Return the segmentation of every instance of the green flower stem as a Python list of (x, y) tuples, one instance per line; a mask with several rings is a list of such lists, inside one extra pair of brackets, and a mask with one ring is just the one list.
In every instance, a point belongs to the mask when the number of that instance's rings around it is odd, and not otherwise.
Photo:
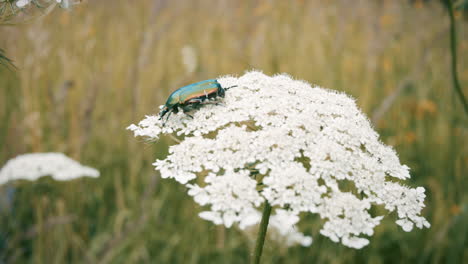
[(267, 229), (272, 208), (270, 204), (266, 200), (264, 207), (261, 222), (259, 228), (256, 244), (254, 254), (254, 258), (252, 263), (257, 264), (261, 263), (260, 262), (261, 257), (264, 243), (267, 231)]
[(457, 94), (464, 109), (466, 114), (468, 114), (468, 104), (466, 99), (464, 95), (458, 78), (457, 67), (457, 44), (456, 31), (456, 27), (453, 8), (453, 4), (451, 0), (444, 0), (449, 15), (450, 21), (450, 40), (451, 62), (451, 70), (452, 76), (453, 86)]

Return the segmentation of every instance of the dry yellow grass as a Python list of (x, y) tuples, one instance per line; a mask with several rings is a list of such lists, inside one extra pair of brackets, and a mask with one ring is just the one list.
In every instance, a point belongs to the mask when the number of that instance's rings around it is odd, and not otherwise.
[[(467, 239), (468, 201), (466, 192), (468, 161), (468, 120), (453, 94), (450, 77), (448, 41), (448, 20), (439, 2), (411, 4), (407, 1), (182, 1), (85, 1), (70, 12), (57, 9), (47, 16), (23, 25), (0, 27), (0, 44), (19, 68), (13, 73), (0, 67), (0, 163), (22, 152), (59, 151), (101, 169), (102, 177), (97, 180), (81, 180), (65, 183), (55, 183), (47, 179), (34, 183), (15, 183), (0, 188), (0, 197), (9, 190), (14, 190), (13, 203), (9, 208), (0, 205), (0, 263), (143, 263), (245, 263), (249, 256), (249, 239), (235, 230), (222, 231), (196, 217), (199, 210), (182, 189), (169, 181), (159, 181), (151, 165), (153, 159), (166, 155), (168, 140), (149, 145), (134, 139), (124, 128), (141, 119), (145, 114), (156, 113), (170, 91), (182, 85), (227, 74), (240, 74), (249, 69), (259, 69), (269, 74), (284, 72), (318, 85), (347, 92), (357, 98), (358, 105), (372, 118), (384, 141), (396, 148), (401, 160), (412, 168), (412, 183), (428, 187), (427, 216), (432, 224), (431, 229), (406, 233), (396, 228), (390, 219), (377, 229), (369, 247), (361, 251), (344, 248), (320, 237), (317, 233), (320, 219), (308, 218), (302, 227), (316, 239), (311, 247), (280, 250), (274, 245), (266, 246), (264, 263), (431, 262), (461, 263), (468, 260)], [(468, 86), (468, 31), (461, 13), (457, 21), (459, 28), (459, 70), (463, 88)], [(194, 73), (186, 72), (180, 53), (185, 45), (195, 49), (197, 64)]]

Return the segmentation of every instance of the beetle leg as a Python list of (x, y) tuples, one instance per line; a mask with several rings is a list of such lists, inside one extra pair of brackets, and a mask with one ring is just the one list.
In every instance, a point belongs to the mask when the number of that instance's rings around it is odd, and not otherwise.
[(185, 115), (186, 115), (192, 119), (195, 118), (187, 112), (189, 112), (189, 111), (185, 109), (183, 110), (185, 111), (183, 111)]
[(219, 101), (213, 100), (215, 101), (205, 101), (200, 104), (208, 104), (221, 105), (220, 101)]
[(187, 102), (187, 103), (192, 104), (198, 103), (202, 103), (204, 101), (201, 99), (197, 98), (195, 99), (191, 99), (188, 101)]
[(163, 127), (164, 127), (169, 118), (173, 111), (169, 111), (166, 119), (163, 123)]
[(193, 116), (187, 113), (191, 110), (190, 107), (184, 106), (186, 107), (182, 107), (182, 109), (184, 113), (184, 114), (193, 119)]
[(172, 113), (176, 113), (177, 114), (179, 110), (178, 106), (176, 105), (174, 106), (167, 111), (168, 113), (166, 119), (163, 123), (163, 127), (164, 127), (169, 118)]

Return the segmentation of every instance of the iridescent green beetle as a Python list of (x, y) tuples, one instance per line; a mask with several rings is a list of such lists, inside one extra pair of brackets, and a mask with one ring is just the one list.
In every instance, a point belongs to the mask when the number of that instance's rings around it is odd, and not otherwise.
[(188, 116), (193, 117), (186, 112), (188, 112), (199, 107), (204, 104), (217, 103), (216, 101), (211, 101), (208, 99), (214, 99), (225, 96), (225, 91), (235, 86), (224, 88), (220, 85), (216, 79), (207, 80), (195, 83), (182, 87), (176, 90), (170, 94), (165, 104), (162, 108), (160, 114), (160, 120), (167, 114), (166, 122), (168, 120), (172, 112), (178, 113), (180, 107)]

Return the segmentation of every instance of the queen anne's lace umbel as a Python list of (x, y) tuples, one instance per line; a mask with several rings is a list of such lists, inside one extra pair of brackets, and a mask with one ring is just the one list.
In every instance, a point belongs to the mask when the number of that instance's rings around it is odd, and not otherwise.
[[(401, 164), (394, 150), (380, 142), (377, 134), (366, 117), (357, 107), (354, 100), (345, 94), (317, 87), (311, 87), (307, 82), (295, 80), (286, 75), (269, 76), (253, 71), (239, 77), (224, 77), (217, 79), (223, 87), (238, 86), (227, 91), (220, 105), (206, 105), (193, 113), (193, 119), (180, 112), (171, 116), (164, 128), (157, 116), (148, 116), (137, 125), (132, 125), (128, 127), (135, 135), (157, 140), (161, 134), (174, 133), (185, 136), (179, 144), (171, 146), (167, 158), (153, 163), (163, 178), (173, 178), (189, 188), (189, 193), (199, 205), (209, 206), (211, 210), (200, 213), (201, 218), (229, 227), (236, 222), (242, 228), (259, 223), (260, 219), (259, 207), (266, 199), (275, 208), (272, 223), (282, 228), (284, 234), (293, 234), (296, 238), (295, 243), (306, 245), (311, 244), (311, 238), (297, 233), (295, 225), (301, 212), (317, 213), (326, 221), (320, 233), (349, 247), (362, 248), (370, 242), (363, 235), (371, 236), (375, 226), (380, 223), (382, 216), (372, 216), (369, 212), (372, 205), (382, 205), (388, 210), (397, 212), (398, 219), (396, 223), (408, 232), (415, 226), (419, 228), (431, 226), (420, 214), (424, 206), (424, 187), (411, 188), (400, 185), (396, 181), (410, 178), (409, 168)], [(342, 183), (352, 186), (353, 191), (343, 190)]]
[(9, 181), (18, 180), (35, 180), (44, 176), (50, 176), (54, 179), (64, 181), (86, 176), (91, 177), (99, 177), (99, 171), (93, 168), (82, 165), (78, 162), (69, 158), (61, 153), (30, 153), (21, 155), (20, 155), (8, 161), (0, 171), (0, 185)]

